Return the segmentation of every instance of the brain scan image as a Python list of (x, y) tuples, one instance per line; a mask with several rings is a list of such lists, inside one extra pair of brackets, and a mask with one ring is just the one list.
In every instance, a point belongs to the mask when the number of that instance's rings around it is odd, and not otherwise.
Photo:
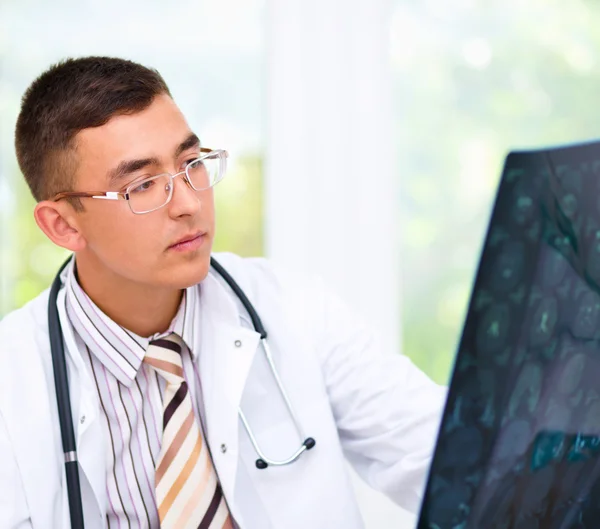
[(507, 159), (483, 250), (459, 347), (446, 406), (418, 524), (418, 529), (600, 529), (600, 142), (555, 149), (510, 154)]
[(544, 260), (541, 272), (541, 279), (542, 287), (547, 287), (551, 288), (560, 286), (565, 277), (569, 264), (565, 258), (558, 252), (549, 252)]
[(540, 301), (534, 313), (529, 335), (531, 347), (535, 347), (546, 343), (553, 335), (558, 316), (558, 303), (555, 297), (548, 296)]
[(516, 242), (510, 242), (504, 245), (501, 252), (493, 266), (491, 283), (494, 290), (502, 292), (512, 291), (521, 282), (524, 265), (524, 248), (522, 243)]

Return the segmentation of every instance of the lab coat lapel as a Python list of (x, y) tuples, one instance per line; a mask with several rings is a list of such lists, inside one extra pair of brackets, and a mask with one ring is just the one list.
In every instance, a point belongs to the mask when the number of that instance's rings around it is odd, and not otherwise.
[[(65, 289), (59, 292), (57, 304), (63, 333), (65, 348), (68, 355), (68, 362), (72, 367), (70, 374), (71, 381), (70, 385), (73, 417), (77, 441), (78, 457), (81, 469), (94, 494), (101, 520), (106, 517), (106, 465), (104, 435), (100, 418), (98, 399), (94, 392), (94, 383), (89, 377), (81, 356), (72, 352), (78, 350), (69, 320), (66, 313), (65, 300)], [(84, 489), (85, 482), (82, 478), (82, 493), (84, 504), (90, 505), (89, 498), (85, 498)]]
[[(235, 487), (235, 479), (239, 454), (238, 409), (248, 374), (258, 347), (259, 337), (257, 332), (241, 327), (239, 311), (233, 299), (234, 294), (211, 274), (201, 283), (201, 332), (200, 371), (205, 408), (208, 441), (212, 451), (213, 459), (226, 498), (232, 500)], [(235, 505), (230, 501), (233, 516), (239, 521), (239, 513), (235, 513)]]

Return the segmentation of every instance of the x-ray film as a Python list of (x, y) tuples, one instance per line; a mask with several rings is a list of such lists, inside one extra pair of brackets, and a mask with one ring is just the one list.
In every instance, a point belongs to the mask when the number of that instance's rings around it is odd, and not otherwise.
[(418, 524), (418, 529), (596, 529), (600, 527), (600, 142), (541, 151), (511, 153), (507, 158), (482, 254), (451, 381), (451, 385)]

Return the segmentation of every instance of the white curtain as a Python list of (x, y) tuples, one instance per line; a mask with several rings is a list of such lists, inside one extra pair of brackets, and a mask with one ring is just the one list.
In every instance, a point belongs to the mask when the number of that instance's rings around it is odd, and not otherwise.
[[(266, 255), (287, 268), (319, 273), (330, 286), (379, 330), (385, 347), (392, 351), (400, 351), (400, 273), (398, 253), (398, 179), (394, 169), (394, 133), (392, 120), (391, 71), (389, 62), (391, 2), (386, 0), (267, 0), (267, 84), (266, 219)], [(367, 526), (379, 529), (411, 527), (411, 519), (384, 498), (357, 483), (358, 496)]]
[(266, 242), (267, 256), (284, 265), (319, 273), (331, 286), (380, 330), (388, 348), (398, 352), (400, 340), (400, 274), (398, 254), (398, 180), (394, 170), (394, 155), (389, 48), (391, 4), (388, 0), (269, 0), (267, 14), (267, 69)]

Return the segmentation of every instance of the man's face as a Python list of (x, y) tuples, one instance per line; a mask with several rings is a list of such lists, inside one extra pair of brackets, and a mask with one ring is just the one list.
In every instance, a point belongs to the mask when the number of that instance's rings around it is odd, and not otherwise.
[[(78, 214), (80, 231), (86, 242), (85, 248), (78, 253), (94, 268), (121, 281), (130, 281), (151, 287), (182, 289), (201, 281), (207, 274), (214, 233), (214, 206), (212, 189), (198, 192), (190, 188), (180, 176), (175, 179), (172, 200), (160, 209), (141, 215), (132, 213), (126, 201), (84, 199), (85, 210)], [(179, 109), (170, 97), (161, 94), (144, 111), (130, 115), (117, 116), (101, 127), (85, 129), (75, 138), (78, 162), (76, 191), (121, 191), (131, 183), (144, 177), (167, 173), (175, 174), (183, 170), (188, 162), (200, 156), (200, 146)], [(128, 171), (115, 182), (113, 174), (127, 166)], [(189, 242), (176, 244), (184, 239)]]

